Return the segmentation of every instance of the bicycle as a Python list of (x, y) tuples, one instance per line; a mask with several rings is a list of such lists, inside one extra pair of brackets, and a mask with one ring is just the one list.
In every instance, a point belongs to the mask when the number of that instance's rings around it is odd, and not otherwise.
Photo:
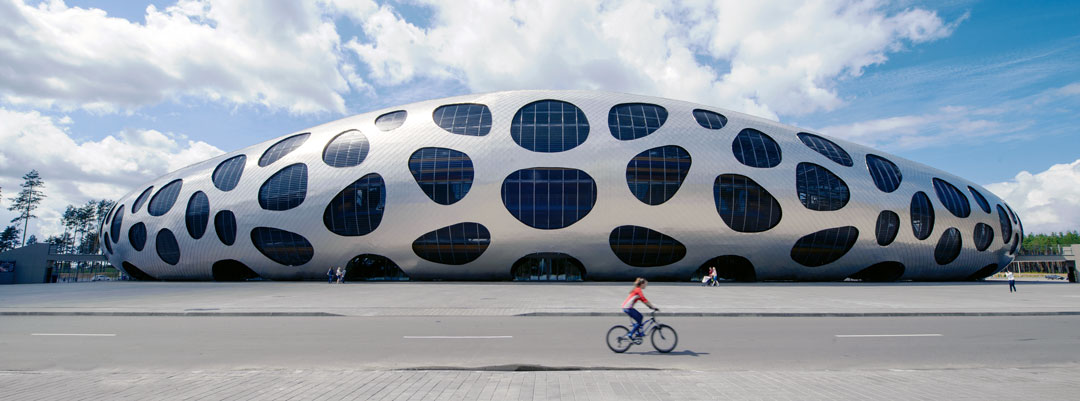
[[(655, 316), (657, 311), (651, 311), (649, 319), (642, 322), (641, 333), (647, 333), (653, 346), (658, 352), (667, 353), (673, 350), (677, 344), (678, 338), (676, 331), (669, 325), (657, 323)], [(607, 333), (606, 341), (609, 348), (616, 353), (622, 353), (626, 351), (633, 345), (641, 345), (644, 339), (644, 335), (635, 335), (631, 336), (630, 329), (622, 325), (614, 325)]]

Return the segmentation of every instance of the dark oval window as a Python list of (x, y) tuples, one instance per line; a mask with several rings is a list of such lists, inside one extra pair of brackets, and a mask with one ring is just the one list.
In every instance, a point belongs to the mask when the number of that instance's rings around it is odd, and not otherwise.
[(511, 135), (513, 140), (522, 147), (531, 151), (547, 153), (560, 152), (572, 149), (583, 143), (587, 139), (589, 131), (589, 124), (583, 112), (571, 103), (554, 100), (542, 100), (525, 105), (516, 112), (511, 124)]
[(727, 124), (728, 120), (724, 115), (710, 111), (699, 109), (695, 109), (692, 113), (698, 124), (704, 128), (716, 130), (723, 128)]
[(608, 122), (610, 131), (615, 138), (625, 141), (640, 138), (651, 134), (657, 130), (665, 123), (668, 116), (667, 110), (659, 105), (640, 103), (615, 104), (610, 110)]
[(216, 261), (212, 266), (211, 272), (214, 281), (245, 281), (251, 279), (258, 279), (260, 276), (240, 261), (229, 259)]
[(473, 181), (474, 173), (472, 160), (464, 153), (449, 148), (421, 148), (413, 153), (409, 160), (409, 169), (420, 188), (428, 197), (437, 203), (444, 205), (450, 205), (460, 200), (467, 195)]
[(327, 206), (324, 212), (324, 224), (330, 231), (343, 236), (360, 236), (368, 234), (375, 230), (379, 225), (383, 216), (385, 205), (385, 186), (382, 177), (374, 172), (364, 176), (346, 187), (333, 198)]
[(1019, 222), (1018, 218), (1014, 212), (1008, 204), (1004, 204), (1007, 209), (1011, 217), (1012, 221), (1014, 224), (1018, 224)]
[(375, 123), (376, 127), (385, 132), (390, 131), (399, 127), (404, 123), (407, 117), (407, 112), (403, 110), (396, 111), (383, 114), (376, 118)]
[(114, 253), (108, 236), (105, 236), (103, 242), (108, 253), (110, 254)]
[(200, 239), (204, 234), (208, 224), (210, 212), (209, 207), (209, 202), (207, 196), (201, 190), (192, 195), (189, 201), (185, 216), (186, 227), (189, 234), (194, 239)]
[(658, 205), (667, 201), (678, 191), (686, 176), (691, 166), (691, 155), (681, 147), (672, 145), (650, 149), (635, 156), (629, 163), (626, 170), (626, 178), (631, 192), (641, 201), (649, 205)]
[(156, 251), (161, 260), (170, 265), (176, 265), (180, 259), (180, 249), (174, 234), (168, 229), (161, 229), (156, 236)]
[(251, 232), (251, 239), (254, 246), (266, 257), (280, 264), (288, 266), (300, 266), (310, 261), (314, 255), (314, 250), (310, 242), (299, 234), (279, 229), (267, 227), (256, 227)]
[(934, 213), (933, 208), (928, 196), (924, 192), (920, 191), (913, 195), (910, 207), (911, 223), (915, 237), (920, 240), (924, 240), (928, 238), (932, 231), (934, 223)]
[(161, 216), (167, 213), (175, 203), (182, 188), (182, 180), (178, 179), (163, 186), (150, 200), (147, 211), (151, 216)]
[(261, 187), (258, 194), (259, 205), (265, 210), (278, 211), (288, 210), (297, 207), (305, 200), (307, 187), (307, 168), (305, 164), (298, 163), (283, 168), (268, 179)]
[(850, 279), (868, 282), (891, 282), (899, 280), (903, 275), (905, 268), (904, 264), (897, 262), (889, 261), (874, 264), (850, 276)]
[(513, 216), (523, 223), (531, 227), (541, 229), (555, 229), (568, 227), (586, 216), (591, 210), (596, 201), (597, 187), (592, 177), (583, 171), (569, 168), (540, 167), (519, 170), (512, 173), (503, 181), (501, 194), (504, 205)]
[(749, 233), (766, 231), (774, 227), (780, 222), (782, 215), (781, 206), (771, 194), (756, 182), (745, 176), (734, 174), (725, 174), (717, 177), (714, 183), (714, 199), (717, 211), (725, 223), (732, 229), (736, 231)]
[(996, 206), (998, 212), (999, 222), (1001, 227), (1003, 243), (1008, 244), (1012, 235), (1012, 226), (1006, 211), (999, 205)]
[(877, 219), (876, 228), (875, 230), (877, 243), (881, 246), (886, 246), (892, 243), (895, 239), (898, 233), (898, 229), (900, 224), (900, 219), (897, 213), (887, 210), (880, 213)]
[(229, 246), (233, 245), (235, 241), (237, 230), (237, 225), (234, 213), (228, 210), (221, 210), (214, 217), (215, 231), (219, 239), (224, 245)]
[(841, 209), (848, 203), (850, 196), (848, 187), (844, 181), (830, 171), (816, 164), (803, 162), (797, 165), (796, 174), (796, 183), (799, 200), (807, 209), (818, 211), (833, 211)]
[(133, 225), (129, 228), (128, 237), (130, 245), (137, 251), (143, 251), (147, 237), (147, 231), (144, 223), (140, 222)]
[(139, 281), (155, 281), (158, 280), (154, 277), (137, 268), (137, 267), (125, 261), (121, 265), (123, 271), (129, 276)]
[(978, 223), (975, 227), (973, 236), (977, 251), (985, 251), (992, 243), (994, 236), (994, 232), (991, 226), (984, 223)]
[(217, 166), (212, 174), (212, 180), (215, 186), (220, 190), (225, 191), (229, 191), (235, 188), (241, 178), (246, 162), (246, 155), (238, 155), (223, 161)]
[(152, 186), (144, 190), (134, 202), (132, 208), (132, 214), (136, 213), (140, 208), (152, 191), (154, 187)]
[(781, 162), (781, 150), (779, 146), (772, 138), (758, 130), (748, 128), (742, 130), (735, 138), (732, 144), (732, 150), (737, 160), (743, 164), (751, 167), (762, 168), (769, 168), (774, 167)]
[(326, 164), (332, 167), (352, 167), (361, 164), (366, 157), (369, 151), (369, 144), (367, 139), (359, 130), (348, 130), (334, 137), (327, 145), (323, 153), (323, 159)]
[(866, 159), (868, 170), (876, 186), (883, 192), (890, 193), (896, 190), (902, 181), (902, 174), (898, 167), (890, 161), (884, 158), (871, 154), (867, 154)]
[(473, 261), (480, 257), (490, 244), (491, 238), (489, 231), (482, 224), (471, 222), (464, 222), (441, 228), (423, 235), (416, 239), (412, 244), (413, 251), (418, 256), (426, 260), (436, 263), (452, 265), (462, 265)]
[(834, 262), (839, 259), (851, 249), (857, 241), (859, 233), (856, 227), (846, 226), (823, 230), (805, 236), (799, 239), (792, 248), (790, 255), (795, 262), (808, 267), (817, 267)]
[(853, 162), (850, 156), (845, 150), (835, 143), (818, 135), (802, 132), (797, 134), (798, 138), (808, 147), (835, 162), (841, 165), (849, 167), (853, 166)]
[(284, 139), (276, 143), (266, 150), (259, 160), (259, 166), (264, 167), (270, 165), (293, 151), (304, 143), (310, 137), (310, 133), (302, 133)]
[(951, 227), (944, 231), (935, 248), (934, 258), (939, 265), (945, 265), (955, 260), (960, 254), (962, 244), (960, 230)]
[(978, 191), (969, 185), (968, 188), (976, 202), (982, 210), (986, 213), (991, 213), (991, 209), (989, 204), (983, 195)]
[(473, 136), (484, 136), (488, 134), (491, 128), (492, 118), (489, 108), (487, 106), (479, 104), (453, 104), (439, 107), (433, 113), (434, 122), (440, 127), (449, 132), (455, 134)]
[(668, 265), (678, 262), (686, 256), (686, 247), (674, 238), (654, 230), (639, 226), (625, 225), (614, 228), (609, 237), (609, 245), (616, 256), (627, 265), (638, 267), (655, 267)]
[(121, 233), (122, 223), (124, 215), (124, 207), (122, 204), (117, 210), (113, 218), (113, 220), (110, 226), (110, 234), (114, 243), (119, 243)]
[(581, 281), (588, 275), (580, 261), (573, 257), (564, 253), (548, 252), (541, 252), (527, 255), (517, 260), (511, 267), (511, 279), (515, 281)]
[(933, 178), (933, 184), (939, 199), (942, 203), (944, 207), (954, 215), (961, 218), (967, 218), (970, 214), (970, 204), (967, 198), (961, 191), (951, 184), (938, 178)]
[(1013, 241), (1009, 252), (1011, 254), (1016, 254), (1019, 248), (1020, 242), (1020, 238), (1018, 233), (1014, 233)]

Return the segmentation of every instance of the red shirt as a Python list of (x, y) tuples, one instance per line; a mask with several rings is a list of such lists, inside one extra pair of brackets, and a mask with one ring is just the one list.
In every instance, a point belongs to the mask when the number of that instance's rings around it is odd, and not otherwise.
[(638, 301), (649, 302), (645, 297), (641, 288), (636, 286), (630, 293), (629, 295), (622, 305), (622, 308), (626, 309), (629, 308), (633, 308)]

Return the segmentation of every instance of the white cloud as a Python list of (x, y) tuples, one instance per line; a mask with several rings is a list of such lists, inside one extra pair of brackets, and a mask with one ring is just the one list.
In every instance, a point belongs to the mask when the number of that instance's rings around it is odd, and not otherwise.
[(843, 102), (832, 86), (839, 79), (860, 75), (865, 67), (886, 61), (888, 53), (902, 50), (906, 44), (930, 41), (949, 35), (956, 23), (947, 24), (933, 12), (916, 8), (889, 14), (878, 1), (817, 1), (795, 4), (784, 0), (751, 2), (732, 0), (683, 2), (663, 4), (638, 0), (618, 1), (524, 1), (507, 4), (476, 1), (423, 2), (435, 12), (430, 26), (422, 28), (386, 7), (361, 7), (348, 14), (362, 25), (366, 38), (349, 40), (346, 46), (371, 70), (369, 81), (395, 85), (418, 78), (450, 78), (462, 81), (477, 91), (523, 88), (567, 88), (604, 89), (664, 96), (714, 104), (775, 118), (777, 114), (799, 114), (838, 107)]
[(1080, 224), (1080, 159), (1071, 163), (1054, 165), (1045, 171), (1034, 174), (1026, 171), (1019, 172), (1013, 180), (989, 185), (985, 187), (1006, 200), (1015, 211), (1023, 220), (1025, 231), (1033, 233), (1043, 233), (1075, 230)]
[(339, 36), (332, 20), (313, 2), (291, 2), (184, 0), (162, 10), (148, 5), (144, 24), (108, 16), (103, 10), (68, 7), (60, 0), (45, 1), (35, 6), (7, 0), (0, 2), (0, 59), (4, 60), (0, 73), (0, 94), (8, 103), (34, 106), (114, 112), (192, 96), (241, 105), (255, 104), (296, 113), (327, 111), (342, 113), (347, 109), (341, 94), (366, 85), (342, 59)]
[(53, 118), (35, 111), (23, 112), (0, 108), (0, 143), (5, 144), (0, 149), (0, 185), (3, 189), (3, 200), (0, 204), (0, 225), (4, 225), (15, 216), (6, 208), (10, 206), (10, 198), (17, 194), (22, 175), (32, 169), (38, 170), (46, 184), (47, 197), (37, 212), (39, 219), (31, 223), (31, 232), (40, 238), (63, 230), (59, 222), (60, 214), (68, 204), (80, 205), (91, 199), (117, 199), (136, 185), (182, 167), (224, 153), (219, 149), (202, 141), (191, 141), (180, 135), (163, 133), (153, 130), (132, 130), (109, 136), (97, 141), (78, 141), (72, 138), (64, 124), (71, 121), (69, 117)]

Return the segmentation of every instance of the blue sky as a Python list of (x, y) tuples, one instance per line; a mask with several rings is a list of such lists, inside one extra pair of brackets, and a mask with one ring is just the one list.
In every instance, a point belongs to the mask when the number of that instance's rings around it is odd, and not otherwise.
[(414, 101), (485, 91), (533, 88), (611, 90), (687, 100), (758, 115), (882, 149), (987, 185), (1022, 213), (1030, 232), (1080, 228), (1080, 23), (1080, 3), (1062, 1), (998, 2), (985, 1), (893, 2), (841, 0), (800, 3), (793, 1), (688, 1), (673, 3), (635, 1), (430, 2), (423, 0), (381, 2), (324, 0), (307, 3), (184, 1), (0, 1), (0, 15), (11, 29), (0, 31), (0, 120), (0, 140), (20, 145), (0, 148), (0, 182), (5, 210), (25, 169), (38, 168), (50, 186), (50, 196), (31, 232), (57, 232), (58, 208), (92, 198), (114, 198), (173, 168), (346, 116)]

